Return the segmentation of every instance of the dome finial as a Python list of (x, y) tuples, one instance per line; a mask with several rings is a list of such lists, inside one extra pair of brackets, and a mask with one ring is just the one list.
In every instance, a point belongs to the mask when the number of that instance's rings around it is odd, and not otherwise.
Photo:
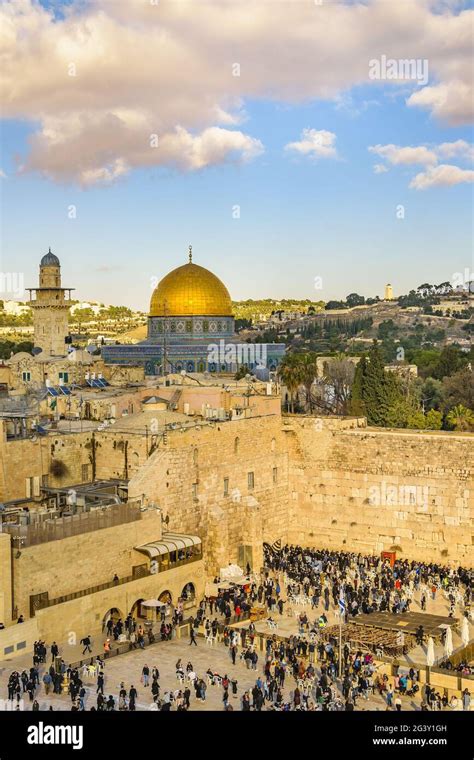
[(190, 245), (188, 246), (189, 254), (189, 263), (192, 263), (192, 245)]

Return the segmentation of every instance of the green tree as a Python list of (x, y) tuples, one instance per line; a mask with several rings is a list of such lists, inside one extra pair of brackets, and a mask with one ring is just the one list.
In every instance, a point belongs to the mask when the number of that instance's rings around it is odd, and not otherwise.
[(317, 357), (314, 351), (302, 354), (296, 354), (299, 366), (299, 377), (300, 383), (304, 386), (305, 392), (306, 405), (310, 412), (311, 413), (313, 407), (311, 389), (314, 382), (317, 376)]
[(290, 401), (289, 403), (292, 414), (294, 411), (294, 393), (298, 390), (301, 380), (301, 370), (297, 355), (293, 353), (289, 353), (284, 356), (278, 368), (278, 375), (282, 384), (286, 386), (290, 395)]
[(467, 366), (450, 376), (444, 378), (442, 385), (443, 407), (446, 412), (459, 404), (474, 410), (474, 371)]
[(470, 409), (466, 408), (462, 404), (458, 404), (446, 415), (446, 420), (450, 427), (451, 427), (457, 431), (467, 431), (474, 430), (474, 412)]
[(363, 388), (364, 380), (367, 368), (367, 359), (365, 355), (363, 355), (357, 365), (356, 368), (349, 401), (349, 409), (351, 414), (355, 416), (366, 416), (366, 409), (363, 397)]
[(408, 415), (408, 410), (405, 403), (401, 384), (395, 373), (385, 371), (382, 351), (375, 340), (365, 361), (360, 361), (357, 367), (352, 391), (351, 404), (352, 413), (356, 413), (356, 409), (364, 409), (369, 425), (384, 426), (395, 424), (402, 427)]
[(443, 420), (443, 416), (441, 412), (434, 409), (430, 409), (427, 413), (425, 417), (426, 421), (426, 429), (433, 430), (439, 430), (442, 428)]
[(365, 302), (365, 298), (356, 293), (352, 293), (347, 296), (346, 301), (347, 306), (351, 308), (359, 305), (363, 305)]
[(461, 352), (457, 347), (451, 345), (443, 348), (440, 355), (438, 362), (434, 369), (433, 374), (434, 377), (441, 380), (446, 376), (450, 376), (457, 372), (462, 366), (464, 362)]

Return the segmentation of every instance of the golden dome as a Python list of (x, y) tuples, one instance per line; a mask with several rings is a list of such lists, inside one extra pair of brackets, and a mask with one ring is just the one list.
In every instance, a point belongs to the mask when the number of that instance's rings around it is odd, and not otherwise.
[(232, 316), (232, 307), (230, 295), (226, 287), (212, 272), (192, 262), (190, 252), (190, 262), (173, 270), (160, 281), (152, 295), (150, 305), (150, 317), (177, 316), (192, 316), (196, 315), (209, 316)]

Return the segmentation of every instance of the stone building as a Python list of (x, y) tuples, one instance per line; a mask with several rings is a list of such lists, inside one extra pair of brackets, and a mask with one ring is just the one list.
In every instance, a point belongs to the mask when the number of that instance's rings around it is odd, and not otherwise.
[(64, 288), (61, 284), (61, 269), (59, 259), (50, 250), (43, 256), (40, 263), (39, 280), (39, 287), (26, 289), (30, 292), (30, 300), (29, 305), (33, 311), (34, 339), (35, 347), (39, 348), (47, 356), (64, 356), (67, 352), (67, 344), (69, 337), (68, 315), (71, 304), (71, 292), (74, 288)]

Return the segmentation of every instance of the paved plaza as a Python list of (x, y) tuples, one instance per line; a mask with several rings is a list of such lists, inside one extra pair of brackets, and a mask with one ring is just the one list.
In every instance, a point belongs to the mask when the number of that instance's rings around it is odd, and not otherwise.
[[(265, 658), (265, 652), (258, 651), (259, 658), (256, 669), (249, 668), (240, 657), (242, 650), (241, 646), (234, 666), (228, 648), (219, 640), (211, 645), (200, 635), (197, 640), (197, 646), (190, 645), (187, 637), (163, 641), (107, 659), (105, 663), (104, 697), (113, 696), (118, 706), (118, 692), (122, 681), (128, 692), (133, 684), (138, 692), (136, 710), (149, 710), (153, 702), (150, 690), (141, 683), (142, 668), (146, 663), (151, 670), (155, 666), (159, 669), (160, 699), (167, 692), (176, 692), (188, 685), (178, 682), (176, 675), (176, 662), (181, 658), (184, 669), (190, 660), (194, 671), (208, 683), (205, 702), (197, 700), (192, 686), (190, 710), (223, 710), (223, 688), (219, 685), (211, 685), (206, 677), (207, 671), (238, 680), (237, 696), (229, 688), (229, 703), (234, 710), (241, 710), (241, 694), (252, 689), (258, 677), (262, 677)], [(312, 609), (311, 605), (299, 606), (286, 604), (283, 615), (274, 612), (273, 617), (278, 627), (270, 629), (265, 619), (256, 623), (256, 630), (269, 636), (275, 632), (278, 636), (287, 637), (298, 634), (298, 615), (304, 611), (312, 622), (325, 609), (321, 601), (318, 608)], [(12, 670), (29, 669), (32, 663), (31, 652), (20, 656), (4, 660), (0, 672), (0, 694), (4, 699), (7, 695), (7, 681)], [(71, 697), (67, 694), (45, 694), (42, 682), (35, 695), (41, 710), (48, 710), (51, 705), (54, 710), (71, 710)], [(368, 699), (361, 697), (357, 700), (355, 710), (387, 710), (387, 705), (384, 697), (370, 692)], [(96, 678), (80, 674), (87, 692), (84, 701), (86, 711), (96, 705), (97, 687)], [(60, 655), (67, 664), (77, 662), (82, 659), (83, 645), (60, 644)], [(448, 615), (448, 603), (443, 593), (439, 592), (434, 600), (430, 597), (427, 603), (427, 614)], [(423, 667), (426, 663), (426, 645), (411, 649), (402, 665)], [(105, 635), (101, 630), (92, 631), (92, 655), (102, 654)], [(402, 710), (421, 710), (421, 696), (419, 692), (414, 698), (401, 696)], [(288, 670), (283, 690), (284, 702), (292, 701), (296, 681)], [(330, 625), (338, 621), (337, 608), (331, 603), (327, 616)], [(420, 613), (419, 592), (415, 592), (412, 610)], [(26, 693), (22, 709), (31, 711), (32, 705)], [(459, 635), (454, 631), (453, 642), (455, 649), (461, 645)], [(437, 657), (442, 657), (443, 647), (437, 644), (435, 653)], [(48, 649), (46, 668), (50, 666), (51, 656)], [(341, 684), (338, 678), (335, 684), (340, 696)], [(320, 663), (315, 663), (316, 673), (320, 675)], [(359, 616), (358, 620), (370, 620), (370, 616)], [(40, 680), (45, 670), (44, 663), (40, 669)], [(282, 597), (286, 598), (282, 576)], [(270, 702), (265, 702), (263, 709), (270, 709)], [(223, 618), (217, 614), (218, 621), (223, 622)], [(247, 621), (241, 624), (248, 628)]]

